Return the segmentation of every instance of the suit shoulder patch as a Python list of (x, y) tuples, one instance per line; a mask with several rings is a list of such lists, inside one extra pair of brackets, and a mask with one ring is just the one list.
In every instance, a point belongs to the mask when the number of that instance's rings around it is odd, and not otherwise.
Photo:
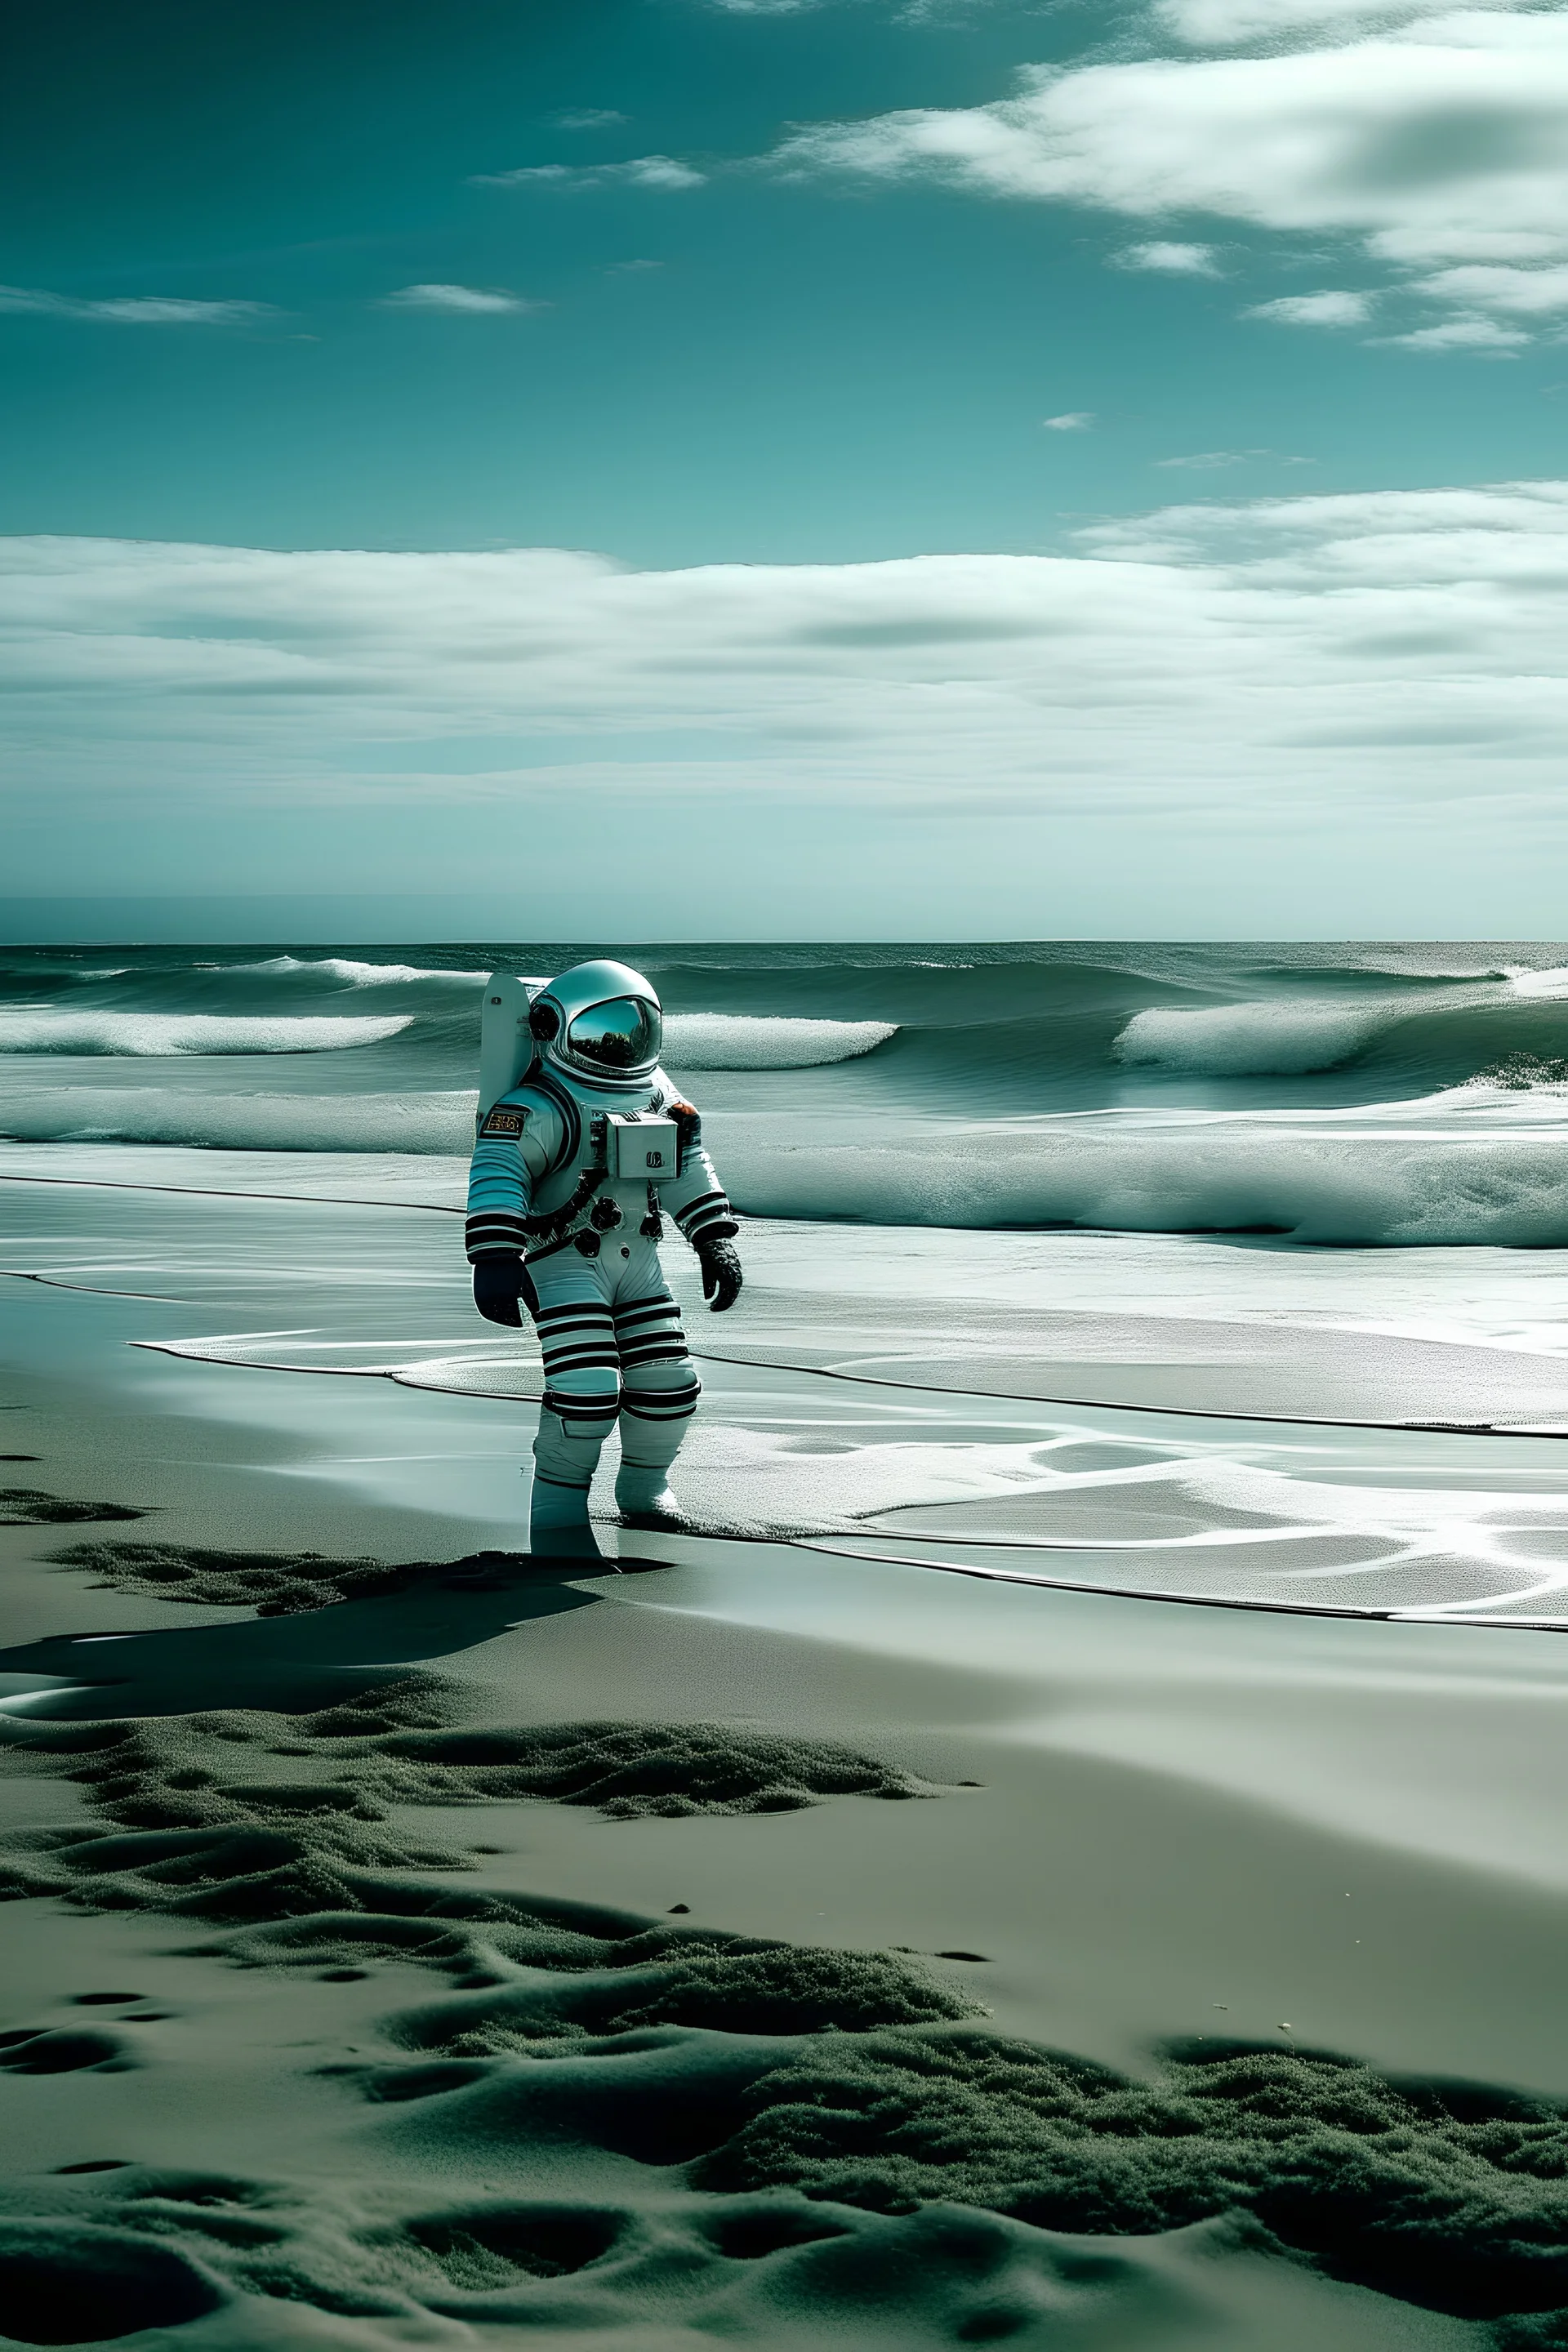
[(529, 1113), (523, 1107), (497, 1105), (487, 1113), (479, 1130), (481, 1138), (500, 1137), (515, 1139), (521, 1137)]

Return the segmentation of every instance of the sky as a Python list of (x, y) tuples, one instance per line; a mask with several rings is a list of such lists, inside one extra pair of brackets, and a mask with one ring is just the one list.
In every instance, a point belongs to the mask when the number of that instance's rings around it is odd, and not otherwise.
[(169, 900), (186, 937), (218, 899), (308, 905), (327, 930), (383, 907), (398, 932), (784, 937), (1563, 935), (1568, 782), (1568, 8), (1318, 0), (707, 0), (195, 1), (60, 2), (17, 29), (0, 104), (0, 719), (8, 929), (74, 899)]

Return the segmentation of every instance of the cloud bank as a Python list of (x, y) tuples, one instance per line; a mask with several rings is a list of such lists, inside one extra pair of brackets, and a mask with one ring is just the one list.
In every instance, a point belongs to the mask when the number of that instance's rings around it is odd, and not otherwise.
[(1237, 837), (1281, 823), (1336, 838), (1347, 816), (1423, 820), (1442, 807), (1446, 838), (1505, 821), (1523, 842), (1556, 840), (1568, 684), (1561, 614), (1568, 564), (1568, 482), (1531, 482), (1474, 489), (1180, 505), (1085, 531), (1063, 556), (942, 555), (859, 564), (626, 570), (592, 555), (541, 549), (486, 553), (307, 552), (58, 539), (0, 541), (0, 660), (18, 810), (205, 807), (215, 803), (531, 804), (539, 795), (711, 803), (726, 818), (757, 803), (952, 813), (1120, 811)]
[[(1389, 336), (1420, 348), (1499, 351), (1568, 320), (1568, 12), (1555, 8), (1437, 8), (1405, 0), (1378, 8), (1342, 0), (1163, 0), (1149, 24), (1174, 54), (1026, 71), (1016, 95), (970, 109), (908, 110), (802, 129), (776, 152), (775, 167), (795, 176), (933, 183), (994, 199), (1070, 204), (1183, 231), (1121, 250), (1119, 266), (1206, 276), (1215, 268), (1210, 244), (1184, 234), (1189, 224), (1219, 222), (1282, 240), (1334, 239), (1410, 309)], [(1255, 310), (1299, 324), (1357, 325), (1368, 296), (1325, 290)], [(1192, 51), (1262, 43), (1261, 51), (1221, 57)]]

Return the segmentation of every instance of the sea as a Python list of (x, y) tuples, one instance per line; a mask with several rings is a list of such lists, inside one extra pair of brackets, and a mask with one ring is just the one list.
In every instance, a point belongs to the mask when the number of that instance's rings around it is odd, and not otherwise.
[(666, 1066), (703, 1109), (722, 1174), (743, 1213), (863, 1225), (1270, 1235), (1314, 1246), (1568, 1246), (1568, 945), (1563, 942), (698, 944), (463, 940), (446, 943), (26, 946), (0, 950), (0, 1137), (14, 1142), (449, 1159), (469, 1148), (482, 982), (496, 969), (538, 981), (588, 955), (613, 953), (649, 974), (666, 1007)]

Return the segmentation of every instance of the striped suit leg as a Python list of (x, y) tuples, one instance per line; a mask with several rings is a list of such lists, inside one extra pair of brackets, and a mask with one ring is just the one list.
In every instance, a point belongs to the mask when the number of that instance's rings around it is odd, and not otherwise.
[(615, 1328), (623, 1384), (620, 1426), (622, 1461), (625, 1467), (664, 1472), (674, 1459), (698, 1402), (701, 1388), (688, 1349), (678, 1307), (658, 1276), (655, 1260), (656, 1282), (646, 1282), (615, 1302)]
[(534, 1526), (586, 1517), (586, 1499), (604, 1441), (614, 1425), (620, 1404), (620, 1374), (612, 1310), (597, 1266), (571, 1251), (539, 1263), (531, 1272), (540, 1301), (534, 1314), (543, 1360), (545, 1386), (534, 1450)]

